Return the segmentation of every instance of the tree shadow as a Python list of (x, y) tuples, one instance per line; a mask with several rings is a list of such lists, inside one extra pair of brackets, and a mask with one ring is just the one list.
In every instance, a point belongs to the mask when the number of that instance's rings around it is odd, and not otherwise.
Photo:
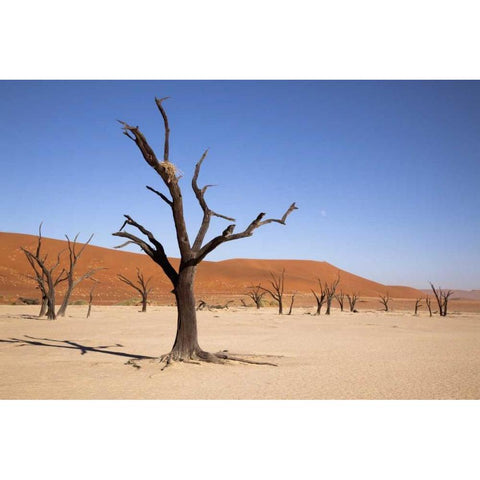
[[(114, 347), (124, 347), (120, 344), (110, 345), (103, 345), (94, 347), (80, 344), (80, 343), (67, 340), (59, 340), (44, 338), (38, 338), (24, 335), (25, 339), (12, 338), (6, 339), (0, 339), (0, 342), (5, 343), (11, 343), (18, 347), (27, 346), (25, 345), (60, 348), (79, 350), (82, 356), (89, 352), (108, 354), (127, 358), (140, 360), (147, 359), (154, 359), (155, 357), (148, 356), (123, 352), (106, 350), (106, 349)], [(54, 342), (52, 343), (44, 343), (46, 342)]]

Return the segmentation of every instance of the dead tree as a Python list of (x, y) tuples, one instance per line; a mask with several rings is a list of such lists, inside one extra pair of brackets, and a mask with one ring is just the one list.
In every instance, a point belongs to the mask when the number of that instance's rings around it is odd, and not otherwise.
[(72, 242), (69, 237), (65, 235), (67, 241), (69, 253), (67, 275), (67, 288), (61, 305), (57, 313), (58, 316), (65, 316), (66, 310), (68, 306), (71, 295), (74, 289), (79, 283), (93, 275), (104, 268), (91, 269), (84, 274), (77, 278), (75, 278), (75, 269), (78, 261), (85, 248), (90, 242), (93, 237), (93, 233), (84, 245), (77, 251), (77, 239), (79, 234), (77, 234)]
[[(265, 214), (261, 213), (241, 232), (234, 234), (235, 223), (231, 224), (220, 234), (207, 241), (205, 239), (213, 215), (234, 223), (234, 219), (218, 213), (210, 209), (205, 199), (205, 194), (209, 185), (200, 188), (197, 183), (201, 166), (209, 150), (205, 151), (196, 165), (191, 183), (194, 193), (203, 212), (203, 218), (196, 237), (190, 242), (185, 221), (182, 192), (179, 183), (180, 176), (176, 167), (169, 159), (169, 141), (170, 129), (167, 115), (162, 104), (165, 99), (155, 99), (156, 105), (163, 119), (164, 129), (164, 137), (163, 160), (159, 160), (143, 134), (138, 127), (122, 122), (124, 134), (135, 143), (148, 165), (152, 167), (162, 180), (169, 194), (165, 194), (149, 186), (146, 187), (159, 197), (171, 209), (180, 255), (180, 261), (178, 272), (171, 264), (162, 245), (149, 230), (126, 214), (125, 221), (119, 230), (112, 235), (127, 239), (126, 243), (116, 248), (133, 243), (140, 247), (153, 261), (159, 265), (172, 283), (178, 312), (176, 337), (171, 352), (160, 357), (166, 366), (172, 361), (203, 361), (221, 363), (228, 359), (240, 360), (223, 352), (214, 354), (206, 352), (199, 347), (195, 305), (194, 282), (197, 266), (206, 256), (223, 243), (251, 236), (257, 228), (273, 222), (284, 225), (291, 212), (297, 208), (294, 202), (279, 219), (264, 219)], [(127, 226), (135, 227), (147, 240), (143, 239), (123, 229)]]
[(335, 297), (339, 303), (340, 309), (343, 313), (344, 309), (344, 307), (345, 295), (342, 290), (337, 294), (336, 293)]
[(439, 287), (435, 288), (433, 284), (430, 282), (431, 287), (436, 299), (439, 308), (439, 312), (440, 316), (447, 316), (448, 301), (450, 296), (454, 293), (452, 290), (443, 290)]
[(293, 294), (291, 298), (291, 301), (289, 309), (288, 315), (291, 315), (293, 307), (295, 296), (295, 294)]
[(134, 289), (141, 294), (141, 300), (142, 308), (141, 312), (146, 312), (147, 310), (148, 296), (151, 292), (153, 288), (150, 284), (152, 277), (146, 279), (141, 271), (137, 267), (137, 279), (135, 284), (135, 282), (120, 274), (116, 275), (121, 281)]
[[(42, 222), (39, 227), (39, 231), (36, 250), (32, 252), (21, 246), (21, 248), (34, 272), (34, 275), (29, 277), (37, 282), (38, 287), (42, 294), (42, 305), (40, 313), (46, 315), (48, 319), (52, 320), (56, 319), (55, 304), (55, 290), (58, 284), (66, 280), (67, 278), (65, 270), (63, 268), (57, 276), (54, 271), (60, 266), (60, 258), (63, 251), (58, 253), (56, 262), (50, 266), (46, 265), (48, 254), (42, 255), (41, 251), (42, 241), (41, 228)], [(44, 306), (46, 302), (46, 311), (44, 311)]]
[(432, 317), (431, 299), (428, 295), (427, 295), (425, 298), (425, 300), (427, 307), (429, 311), (429, 316)]
[(281, 273), (276, 276), (276, 275), (271, 272), (270, 274), (272, 278), (271, 282), (270, 280), (271, 287), (270, 289), (260, 286), (260, 288), (270, 295), (278, 304), (278, 313), (279, 315), (283, 314), (283, 301), (285, 273), (285, 269), (283, 269)]
[(88, 309), (87, 313), (86, 318), (89, 318), (91, 311), (93, 300), (93, 294), (96, 287), (98, 283), (99, 282), (95, 280), (95, 284), (92, 287), (89, 293), (89, 298)]
[(417, 300), (416, 298), (414, 309), (414, 315), (417, 315), (418, 311), (418, 308), (422, 306), (422, 303), (421, 305), (422, 298), (418, 298)]
[(264, 296), (267, 292), (263, 290), (260, 284), (257, 285), (249, 287), (249, 291), (247, 293), (248, 296), (253, 300), (255, 304), (257, 309), (260, 309), (262, 305), (262, 300)]
[(311, 290), (316, 300), (317, 304), (317, 309), (315, 314), (320, 316), (322, 306), (325, 303), (327, 292), (326, 288), (322, 285), (322, 283), (320, 279), (318, 279), (319, 286), (320, 290), (320, 293), (315, 292), (312, 288)]
[(349, 303), (349, 306), (350, 312), (354, 312), (355, 310), (355, 306), (358, 299), (358, 293), (353, 293), (351, 294), (346, 294), (347, 299)]
[(325, 314), (330, 316), (331, 306), (332, 302), (335, 297), (336, 289), (340, 281), (340, 277), (338, 275), (337, 279), (330, 284), (325, 283), (326, 297), (326, 305), (327, 305)]
[(387, 312), (389, 311), (389, 305), (390, 299), (389, 294), (387, 291), (385, 295), (379, 295), (379, 301), (384, 307), (384, 311)]

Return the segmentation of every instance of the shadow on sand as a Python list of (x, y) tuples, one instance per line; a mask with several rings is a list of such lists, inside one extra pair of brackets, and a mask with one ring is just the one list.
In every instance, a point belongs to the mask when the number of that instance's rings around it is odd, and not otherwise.
[[(80, 343), (67, 340), (59, 340), (44, 338), (37, 338), (26, 335), (24, 339), (13, 338), (5, 339), (0, 339), (0, 342), (16, 344), (15, 346), (24, 346), (28, 345), (37, 346), (57, 348), (61, 348), (79, 350), (82, 356), (88, 352), (91, 352), (107, 354), (139, 360), (146, 359), (154, 359), (155, 357), (134, 354), (123, 352), (105, 350), (114, 347), (124, 347), (120, 344), (110, 345), (104, 345), (93, 347), (80, 344)], [(47, 342), (54, 342), (52, 343), (45, 343)]]

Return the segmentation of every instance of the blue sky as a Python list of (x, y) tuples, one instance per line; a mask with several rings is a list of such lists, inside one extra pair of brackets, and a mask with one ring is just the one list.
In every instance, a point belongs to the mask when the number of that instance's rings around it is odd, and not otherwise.
[[(274, 224), (260, 228), (251, 238), (222, 245), (207, 260), (234, 258), (286, 258), (324, 260), (345, 270), (387, 284), (403, 284), (426, 289), (429, 280), (448, 288), (480, 289), (480, 193), (480, 83), (475, 81), (0, 81), (0, 143), (1, 149), (2, 231), (35, 234), (41, 220), (45, 236), (57, 238), (78, 233), (83, 241), (94, 232), (94, 244), (112, 248), (120, 242), (110, 235), (120, 227), (125, 212), (153, 231), (171, 256), (179, 255), (167, 206), (144, 186), (162, 187), (161, 181), (141, 157), (134, 144), (123, 135), (116, 118), (139, 126), (157, 152), (162, 150), (163, 126), (153, 97), (172, 96), (165, 104), (171, 125), (171, 160), (182, 171), (187, 221), (192, 237), (201, 221), (201, 211), (191, 192), (190, 181), (195, 163), (207, 146), (210, 150), (198, 183), (218, 185), (206, 193), (210, 208), (237, 219), (237, 230), (246, 225), (261, 211), (278, 218), (294, 200), (300, 208), (290, 216), (286, 227)], [(227, 223), (218, 219), (209, 229), (212, 236), (222, 231)]]

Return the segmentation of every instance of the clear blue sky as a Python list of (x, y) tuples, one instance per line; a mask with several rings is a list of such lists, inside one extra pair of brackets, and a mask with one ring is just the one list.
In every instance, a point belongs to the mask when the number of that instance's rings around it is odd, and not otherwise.
[[(237, 230), (247, 225), (261, 211), (279, 218), (293, 200), (300, 208), (290, 216), (286, 227), (274, 224), (260, 228), (253, 237), (220, 246), (207, 260), (234, 258), (286, 258), (324, 260), (350, 272), (387, 284), (403, 284), (426, 289), (428, 280), (447, 288), (480, 289), (480, 82), (472, 81), (0, 81), (0, 118), (2, 231), (35, 234), (41, 220), (45, 236), (57, 238), (78, 233), (83, 241), (93, 232), (95, 245), (111, 247), (120, 243), (110, 234), (120, 227), (125, 212), (153, 231), (171, 256), (179, 255), (167, 206), (144, 186), (162, 187), (161, 181), (145, 162), (132, 142), (122, 134), (116, 118), (138, 126), (160, 153), (163, 140), (163, 125), (153, 97), (172, 96), (165, 104), (171, 124), (171, 159), (184, 174), (186, 216), (192, 236), (198, 228), (202, 213), (191, 192), (190, 181), (195, 164), (206, 147), (210, 148), (199, 182), (219, 185), (206, 193), (210, 208), (237, 219)], [(213, 221), (210, 235), (221, 233), (227, 222)]]

